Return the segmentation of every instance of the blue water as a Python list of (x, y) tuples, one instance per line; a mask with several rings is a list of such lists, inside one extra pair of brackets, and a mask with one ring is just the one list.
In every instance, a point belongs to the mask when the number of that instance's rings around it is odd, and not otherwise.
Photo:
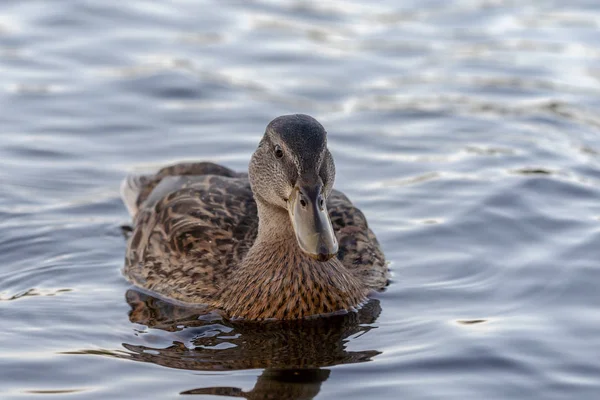
[[(58, 2), (3, 0), (0, 9), (0, 398), (10, 399), (55, 397), (91, 399), (156, 398), (217, 394), (250, 398), (311, 399), (596, 399), (600, 393), (600, 303), (597, 287), (600, 279), (600, 5), (594, 1), (531, 1), (487, 0), (441, 1), (252, 1), (236, 2), (178, 0), (173, 2), (76, 0)], [(243, 171), (268, 122), (278, 115), (298, 112), (313, 115), (326, 127), (337, 168), (337, 185), (364, 211), (390, 262), (394, 280), (363, 315), (309, 328), (251, 330), (226, 323), (207, 323), (148, 297), (141, 316), (132, 312), (131, 288), (121, 274), (126, 244), (120, 227), (130, 221), (118, 194), (120, 180), (130, 171), (148, 171), (179, 160), (210, 160)]]

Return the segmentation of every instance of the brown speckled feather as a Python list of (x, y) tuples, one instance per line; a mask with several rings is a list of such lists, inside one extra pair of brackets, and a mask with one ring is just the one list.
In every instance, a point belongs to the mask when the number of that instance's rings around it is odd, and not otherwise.
[[(139, 202), (139, 210), (134, 220), (134, 230), (129, 242), (125, 268), (126, 275), (138, 286), (187, 303), (206, 303), (226, 281), (232, 271), (241, 261), (256, 237), (258, 222), (256, 207), (247, 178), (233, 178), (215, 175), (191, 175), (183, 168), (189, 166), (192, 171), (201, 172), (194, 163), (174, 166), (168, 169), (181, 175), (147, 179), (159, 193), (160, 198), (156, 199), (155, 194), (144, 186), (139, 194), (145, 198)], [(210, 168), (211, 173), (217, 168)]]
[(327, 207), (339, 246), (337, 257), (342, 263), (347, 268), (369, 289), (379, 291), (384, 289), (388, 282), (389, 273), (385, 257), (375, 236), (370, 228), (364, 215), (359, 209), (355, 207), (345, 195), (337, 190), (333, 190), (327, 202)]
[[(257, 208), (247, 176), (212, 163), (185, 163), (164, 168), (155, 175), (127, 179), (140, 186), (129, 189), (137, 192), (135, 202), (134, 229), (129, 240), (124, 273), (135, 285), (166, 297), (193, 304), (208, 304), (225, 310), (229, 316), (251, 316), (255, 319), (268, 318), (288, 319), (352, 308), (363, 302), (368, 291), (381, 289), (386, 286), (388, 272), (382, 252), (362, 213), (341, 192), (333, 191), (327, 204), (333, 227), (339, 243), (338, 257), (324, 263), (310, 262), (300, 254), (296, 243), (282, 243), (279, 247), (260, 252), (255, 263), (256, 268), (239, 273), (244, 259), (256, 239), (258, 228)], [(283, 266), (275, 277), (272, 270), (261, 269), (261, 263), (273, 263), (273, 257), (278, 257), (277, 264)], [(326, 281), (333, 289), (327, 291), (305, 284), (313, 280), (317, 282)], [(273, 298), (281, 299), (276, 305)], [(240, 282), (240, 276), (244, 277), (245, 282)], [(344, 275), (344, 269), (352, 273)]]

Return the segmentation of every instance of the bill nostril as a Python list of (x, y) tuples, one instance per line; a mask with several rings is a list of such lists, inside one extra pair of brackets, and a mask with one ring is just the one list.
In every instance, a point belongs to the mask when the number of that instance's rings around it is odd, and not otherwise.
[(305, 200), (304, 199), (300, 199), (300, 203), (302, 207), (306, 207), (307, 204)]

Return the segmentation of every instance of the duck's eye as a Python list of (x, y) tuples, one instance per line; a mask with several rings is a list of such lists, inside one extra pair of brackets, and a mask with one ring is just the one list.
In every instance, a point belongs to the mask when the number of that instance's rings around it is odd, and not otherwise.
[(283, 151), (279, 145), (275, 145), (275, 150), (274, 150), (276, 158), (282, 158), (284, 154)]

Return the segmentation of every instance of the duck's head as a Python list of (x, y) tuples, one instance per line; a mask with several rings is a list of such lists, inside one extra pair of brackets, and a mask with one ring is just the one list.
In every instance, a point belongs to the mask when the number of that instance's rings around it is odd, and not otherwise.
[(270, 122), (262, 139), (250, 162), (249, 175), (252, 188), (257, 201), (287, 210), (300, 249), (318, 261), (325, 261), (335, 256), (338, 250), (338, 246), (327, 210), (327, 198), (331, 192), (335, 176), (335, 168), (332, 156), (327, 148), (326, 131), (320, 123), (310, 116), (299, 114), (281, 116)]

